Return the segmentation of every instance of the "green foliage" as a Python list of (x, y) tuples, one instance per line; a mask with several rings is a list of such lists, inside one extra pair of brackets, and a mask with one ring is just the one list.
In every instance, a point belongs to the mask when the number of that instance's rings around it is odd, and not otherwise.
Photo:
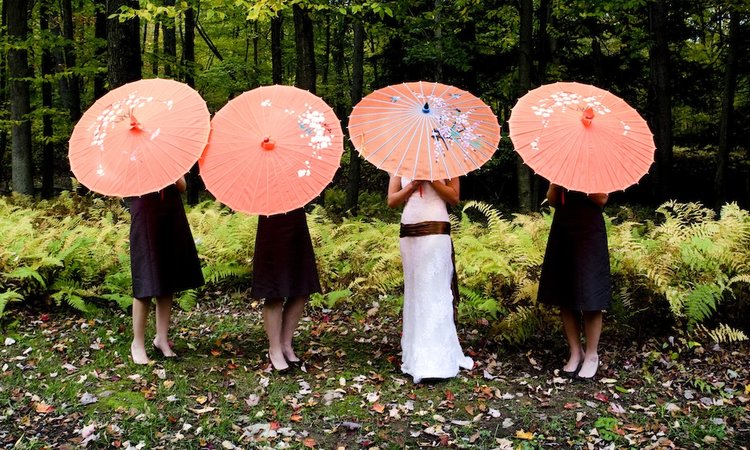
[[(669, 202), (659, 208), (660, 221), (634, 221), (632, 212), (622, 210), (617, 213), (618, 222), (606, 216), (615, 294), (614, 317), (625, 324), (638, 321), (641, 315), (663, 310), (676, 326), (724, 342), (748, 339), (745, 332), (732, 323), (718, 323), (717, 316), (738, 321), (726, 300), (740, 294), (750, 283), (750, 214), (733, 204), (726, 205), (719, 216), (698, 205)], [(57, 201), (33, 203), (17, 197), (0, 198), (0, 311), (11, 302), (50, 298), (56, 303), (92, 313), (101, 303), (113, 302), (125, 309), (132, 302), (128, 246), (129, 217), (120, 202), (64, 194)], [(457, 271), (462, 299), (458, 306), (459, 320), (468, 323), (490, 320), (496, 339), (518, 345), (546, 330), (553, 321), (554, 312), (536, 303), (539, 276), (551, 220), (550, 213), (505, 216), (496, 209), (481, 202), (467, 202), (460, 211), (460, 217), (451, 216)], [(342, 217), (318, 205), (308, 213), (308, 223), (315, 250), (324, 293), (313, 297), (313, 306), (332, 309), (344, 303), (371, 303), (374, 297), (399, 299), (403, 292), (403, 276), (398, 236), (399, 224), (373, 218)], [(187, 213), (202, 265), (208, 291), (243, 290), (249, 288), (257, 217), (232, 212), (212, 201), (189, 209)], [(182, 308), (191, 309), (200, 300), (202, 290), (184, 292), (175, 300)]]

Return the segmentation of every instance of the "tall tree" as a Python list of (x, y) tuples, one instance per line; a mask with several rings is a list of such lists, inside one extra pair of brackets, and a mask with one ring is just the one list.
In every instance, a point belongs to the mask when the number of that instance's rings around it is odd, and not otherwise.
[(15, 192), (27, 195), (33, 195), (34, 191), (33, 178), (32, 155), (31, 122), (29, 115), (30, 111), (30, 82), (31, 72), (28, 62), (28, 54), (25, 43), (29, 33), (29, 21), (31, 2), (28, 0), (6, 0), (7, 6), (7, 28), (9, 40), (8, 59), (11, 114), (10, 118), (13, 123), (11, 132), (12, 138), (12, 187)]
[(63, 96), (63, 100), (69, 112), (70, 121), (74, 123), (81, 117), (81, 105), (80, 78), (74, 71), (76, 68), (76, 51), (73, 18), (73, 10), (71, 0), (60, 0), (62, 31), (65, 42), (64, 50), (65, 68), (68, 73), (65, 78), (66, 89)]
[[(362, 98), (364, 85), (364, 50), (365, 32), (364, 25), (361, 18), (357, 17), (353, 23), (353, 41), (352, 64), (351, 87), (351, 99), (352, 105), (356, 105)], [(358, 213), (358, 201), (360, 185), (361, 160), (356, 150), (351, 145), (350, 150), (348, 182), (347, 186), (346, 209), (355, 215)]]
[(652, 45), (650, 50), (651, 86), (650, 90), (652, 107), (651, 125), (655, 135), (656, 151), (656, 161), (653, 172), (655, 195), (658, 201), (665, 200), (669, 194), (672, 161), (673, 160), (672, 125), (672, 103), (670, 85), (670, 55), (668, 38), (669, 34), (668, 20), (669, 0), (655, 0), (650, 3), (650, 31), (652, 38)]
[[(192, 87), (195, 87), (195, 36), (196, 20), (195, 13), (196, 9), (199, 5), (199, 0), (193, 0), (184, 12), (184, 35), (182, 45), (182, 64), (185, 76), (184, 77), (185, 83)], [(200, 193), (204, 186), (202, 180), (199, 175), (199, 168), (197, 163), (194, 164), (186, 178), (187, 184), (187, 200), (189, 205), (196, 205), (199, 201)]]
[[(520, 30), (519, 41), (519, 47), (518, 51), (519, 57), (517, 96), (523, 96), (531, 87), (531, 81), (533, 42), (533, 0), (519, 0), (519, 7)], [(521, 211), (529, 211), (533, 209), (534, 203), (533, 175), (531, 170), (517, 154), (516, 157), (516, 168), (518, 192), (518, 205)]]
[(282, 11), (278, 11), (276, 16), (272, 17), (271, 22), (271, 49), (272, 71), (272, 80), (273, 84), (282, 84), (283, 82), (282, 48), (283, 34), (283, 20)]
[(313, 23), (308, 10), (304, 8), (301, 4), (298, 3), (293, 5), (293, 14), (295, 34), (296, 63), (295, 86), (308, 90), (312, 93), (316, 93), (316, 69), (314, 49)]
[[(6, 110), (9, 109), (7, 103), (7, 65), (6, 52), (0, 52), (0, 107)], [(5, 166), (4, 161), (7, 148), (7, 132), (4, 128), (0, 130), (0, 182), (4, 187), (5, 183), (5, 179), (2, 168)], [(7, 1), (3, 1), (0, 10), (0, 25), (2, 29), (6, 29), (7, 23)]]
[(107, 5), (107, 15), (112, 18), (108, 19), (107, 26), (108, 58), (108, 76), (110, 88), (112, 89), (141, 78), (142, 63), (140, 47), (140, 29), (138, 16), (121, 22), (117, 16), (121, 7), (126, 6), (134, 9), (139, 7), (138, 0), (108, 0)]
[(152, 73), (155, 77), (159, 75), (160, 58), (159, 57), (159, 49), (160, 29), (162, 25), (160, 21), (156, 21), (153, 26), (152, 49), (153, 56), (152, 61)]
[(52, 98), (52, 86), (50, 80), (54, 70), (54, 60), (49, 41), (49, 26), (50, 12), (48, 0), (41, 0), (39, 10), (39, 24), (44, 43), (41, 52), (41, 70), (42, 82), (41, 86), (43, 111), (42, 116), (42, 133), (43, 137), (41, 174), (42, 178), (42, 186), (41, 195), (45, 198), (51, 198), (54, 194), (55, 154), (55, 146), (52, 140), (54, 131), (52, 118), (50, 112), (53, 105)]
[[(176, 39), (175, 20), (167, 18), (162, 21), (163, 29), (163, 49), (165, 61), (164, 64), (164, 75), (171, 78), (174, 74), (173, 66), (176, 61), (177, 42)], [(175, 0), (164, 0), (164, 6), (169, 7), (173, 7), (175, 4)]]
[(732, 134), (734, 110), (734, 104), (738, 74), (738, 54), (746, 49), (739, 47), (743, 44), (740, 35), (740, 12), (735, 9), (731, 8), (729, 12), (729, 31), (727, 53), (726, 57), (719, 132), (719, 140), (717, 166), (714, 183), (715, 201), (715, 208), (719, 209), (726, 200), (726, 174), (732, 142), (731, 140)]
[[(107, 49), (106, 39), (107, 40), (107, 12), (106, 0), (95, 0), (95, 30), (96, 46), (95, 57), (99, 62), (104, 63)], [(93, 88), (94, 98), (97, 99), (106, 93), (106, 72), (101, 71), (96, 73), (94, 77)]]

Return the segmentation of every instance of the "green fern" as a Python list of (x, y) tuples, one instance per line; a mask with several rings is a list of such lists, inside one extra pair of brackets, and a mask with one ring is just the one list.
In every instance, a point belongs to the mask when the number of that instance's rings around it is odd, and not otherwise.
[(4, 292), (0, 293), (0, 319), (3, 315), (7, 305), (12, 302), (20, 302), (25, 298), (15, 290), (9, 290)]
[(190, 289), (182, 292), (177, 296), (176, 301), (182, 310), (186, 311), (190, 311), (196, 307), (198, 296), (198, 291), (194, 289)]

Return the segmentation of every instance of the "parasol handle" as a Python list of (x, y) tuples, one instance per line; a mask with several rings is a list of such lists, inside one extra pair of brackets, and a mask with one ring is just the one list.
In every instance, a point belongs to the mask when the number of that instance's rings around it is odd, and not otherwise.
[(430, 112), (430, 108), (428, 103), (427, 102), (423, 105), (422, 112), (426, 114)]
[(135, 129), (139, 130), (141, 129), (141, 125), (140, 123), (135, 116), (133, 112), (133, 108), (130, 108), (129, 114), (130, 118), (130, 128), (131, 130)]
[(270, 138), (266, 136), (261, 143), (261, 147), (265, 150), (270, 150), (274, 149), (275, 145), (275, 141), (270, 140)]
[(583, 111), (583, 113), (581, 119), (582, 123), (587, 127), (590, 126), (595, 115), (593, 108), (589, 107)]

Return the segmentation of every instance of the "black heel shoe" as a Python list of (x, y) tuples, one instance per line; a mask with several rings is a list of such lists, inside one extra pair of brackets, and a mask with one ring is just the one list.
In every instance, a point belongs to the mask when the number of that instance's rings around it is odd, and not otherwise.
[[(175, 360), (179, 358), (179, 355), (177, 354), (170, 356), (165, 355), (162, 349), (160, 348), (152, 341), (152, 345), (153, 347), (157, 352), (157, 356), (161, 357), (162, 358)], [(169, 346), (170, 344), (170, 349), (172, 348), (172, 344), (170, 341)]]
[(574, 379), (578, 377), (578, 372), (580, 371), (582, 364), (582, 360), (578, 365), (576, 369), (573, 371), (566, 371), (562, 369), (560, 369), (560, 374), (563, 378)]

